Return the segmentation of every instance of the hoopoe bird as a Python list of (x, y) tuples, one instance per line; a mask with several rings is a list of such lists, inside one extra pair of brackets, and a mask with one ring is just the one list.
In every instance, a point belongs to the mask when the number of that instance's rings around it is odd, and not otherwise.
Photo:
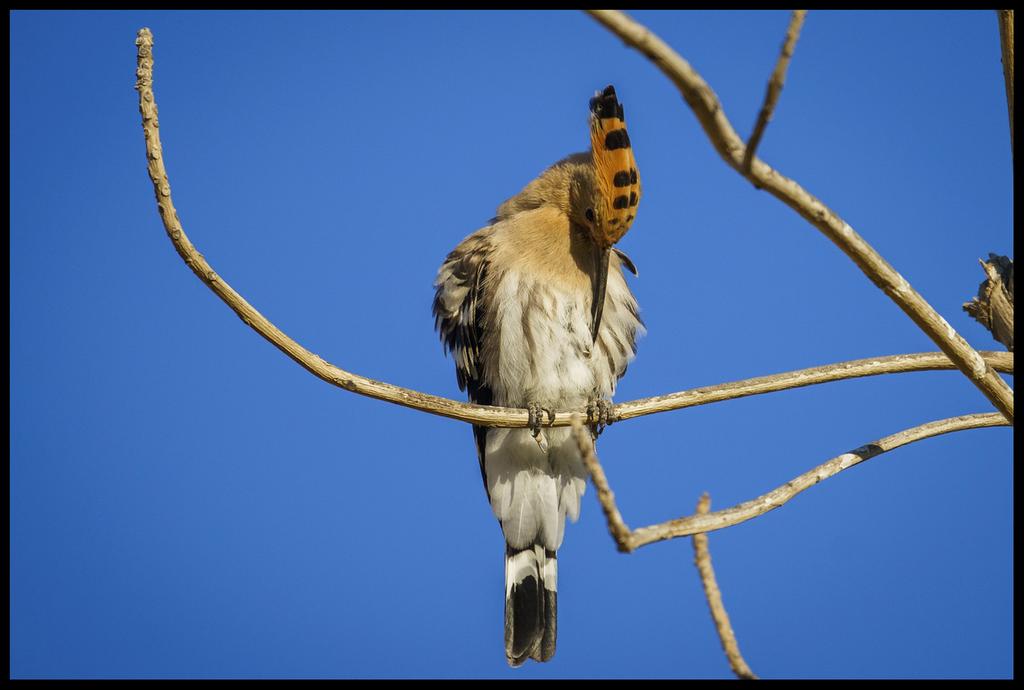
[(528, 658), (545, 662), (554, 655), (556, 640), (557, 586), (557, 551), (562, 543), (566, 517), (577, 521), (587, 475), (569, 427), (542, 429), (543, 414), (586, 407), (593, 436), (607, 423), (616, 384), (635, 355), (637, 336), (644, 330), (636, 301), (625, 282), (622, 266), (636, 274), (636, 267), (614, 244), (630, 229), (642, 192), (621, 106), (612, 85), (590, 99), (590, 151), (569, 156), (552, 165), (516, 195), (501, 204), (489, 224), (465, 238), (447, 257), (436, 275), (433, 314), (444, 345), (455, 361), (458, 385), (474, 403), (529, 409), (530, 429), (473, 427), (485, 491), (505, 537), (505, 654), (510, 666), (519, 666)]

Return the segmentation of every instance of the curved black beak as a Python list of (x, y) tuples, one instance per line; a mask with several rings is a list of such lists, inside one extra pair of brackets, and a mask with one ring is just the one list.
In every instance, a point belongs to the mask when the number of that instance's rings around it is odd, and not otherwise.
[(592, 276), (592, 297), (591, 314), (592, 318), (591, 329), (592, 341), (596, 343), (605, 302), (609, 263), (611, 248), (595, 245), (595, 272)]

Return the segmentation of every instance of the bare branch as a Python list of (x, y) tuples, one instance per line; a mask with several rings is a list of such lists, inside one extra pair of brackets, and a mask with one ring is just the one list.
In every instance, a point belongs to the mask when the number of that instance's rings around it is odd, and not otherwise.
[[(721, 593), (716, 580), (708, 546), (708, 536), (702, 533), (693, 535), (693, 545), (695, 556), (695, 564), (698, 570), (713, 619), (724, 651), (731, 668), (738, 678), (755, 680), (759, 679), (748, 666), (740, 653), (738, 644), (722, 599)], [(710, 507), (710, 496), (706, 493), (698, 500), (696, 514), (707, 514)]]
[[(614, 411), (616, 420), (623, 420), (644, 415), (749, 396), (852, 378), (887, 374), (940, 369), (953, 369), (955, 365), (941, 352), (908, 354), (856, 360), (688, 390), (661, 396), (641, 399), (616, 405)], [(1011, 353), (982, 351), (981, 355), (995, 370), (1013, 373), (1013, 358)]]
[[(312, 374), (331, 384), (352, 392), (442, 416), (479, 425), (521, 428), (528, 426), (528, 412), (522, 409), (485, 406), (461, 402), (377, 381), (343, 370), (304, 348), (271, 323), (217, 274), (185, 234), (173, 204), (159, 136), (158, 113), (152, 86), (152, 36), (148, 29), (141, 29), (137, 40), (139, 60), (137, 81), (150, 177), (153, 183), (159, 212), (166, 231), (176, 250), (192, 271), (250, 327)], [(955, 368), (945, 355), (936, 352), (880, 357), (841, 363), (674, 393), (620, 404), (612, 410), (615, 421), (687, 407), (849, 378), (892, 373)], [(1013, 354), (985, 352), (982, 357), (1000, 371), (1013, 372)], [(581, 411), (558, 412), (551, 426), (570, 426), (572, 413)]]
[(628, 527), (624, 522), (614, 502), (614, 495), (609, 486), (600, 463), (597, 459), (591, 434), (583, 425), (581, 415), (573, 414), (571, 420), (574, 435), (579, 451), (597, 492), (597, 496), (605, 515), (612, 536), (615, 541), (620, 552), (628, 553), (633, 550), (631, 533)]
[(988, 329), (996, 340), (1005, 345), (1010, 352), (1014, 350), (1013, 331), (1014, 296), (1013, 291), (1013, 261), (1007, 257), (990, 253), (988, 262), (980, 261), (987, 278), (979, 287), (978, 296), (963, 305), (963, 309), (972, 317)]
[(695, 515), (633, 530), (631, 541), (634, 548), (659, 541), (720, 529), (741, 523), (780, 507), (808, 488), (847, 469), (886, 452), (926, 438), (963, 430), (999, 426), (1011, 426), (1010, 422), (998, 413), (986, 413), (961, 416), (939, 420), (898, 432), (838, 456), (799, 476), (779, 487), (754, 499), (723, 510), (703, 515)]
[(729, 121), (717, 96), (697, 72), (676, 52), (648, 29), (621, 12), (606, 10), (589, 10), (590, 14), (605, 27), (649, 58), (678, 88), (721, 157), (732, 167), (757, 186), (765, 189), (789, 206), (828, 237), (934, 341), (1008, 420), (1013, 421), (1013, 392), (1007, 384), (963, 338), (913, 288), (900, 274), (841, 218), (793, 180), (782, 175), (756, 157), (751, 161), (750, 170), (743, 169), (743, 161), (746, 148)]
[(1013, 149), (1013, 116), (1014, 110), (1013, 106), (1014, 92), (1014, 47), (1013, 10), (997, 10), (1001, 47), (1001, 59), (1003, 67), (1009, 118), (1011, 143), (1011, 153)]
[(725, 528), (750, 520), (783, 505), (808, 488), (851, 467), (884, 453), (920, 440), (961, 430), (1012, 425), (999, 413), (984, 413), (949, 418), (935, 421), (898, 432), (833, 458), (784, 484), (756, 498), (726, 509), (706, 514), (697, 514), (629, 531), (618, 510), (611, 491), (588, 436), (577, 431), (576, 440), (598, 492), (598, 497), (609, 524), (609, 529), (621, 552), (629, 552), (647, 544)]
[(751, 162), (765, 130), (771, 119), (775, 107), (784, 85), (787, 70), (807, 12), (806, 10), (793, 10), (787, 30), (786, 36), (776, 65), (768, 84), (763, 105), (760, 111), (752, 134), (747, 144), (743, 162), (743, 169), (749, 172)]
[[(468, 404), (403, 388), (348, 372), (325, 361), (287, 336), (253, 307), (217, 274), (192, 244), (183, 229), (173, 204), (159, 136), (158, 111), (152, 87), (153, 59), (152, 54), (153, 36), (146, 27), (139, 31), (137, 40), (138, 52), (137, 89), (139, 94), (148, 161), (148, 171), (155, 190), (159, 212), (166, 231), (178, 253), (193, 272), (249, 326), (300, 365), (321, 379), (346, 390), (431, 413), (489, 426), (527, 426), (527, 411)], [(562, 425), (568, 424), (567, 415)]]

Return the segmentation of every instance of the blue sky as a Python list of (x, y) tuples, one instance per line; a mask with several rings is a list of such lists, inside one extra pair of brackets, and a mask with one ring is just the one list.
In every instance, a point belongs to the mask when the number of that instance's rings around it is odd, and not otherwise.
[[(778, 201), (743, 180), (719, 159), (673, 85), (638, 54), (582, 13), (437, 13), (15, 12), (11, 15), (10, 662), (14, 677), (729, 677), (686, 539), (650, 545), (629, 556), (616, 553), (591, 488), (559, 554), (559, 648), (552, 663), (508, 669), (502, 649), (503, 541), (483, 493), (469, 426), (343, 392), (313, 377), (252, 332), (185, 268), (162, 230), (147, 174), (135, 85), (135, 31), (148, 25), (156, 37), (155, 89), (174, 200), (187, 233), (223, 278), (289, 335), (341, 368), (419, 390), (462, 399), (429, 315), (433, 276), (446, 253), (552, 161), (588, 146), (587, 100), (610, 82), (624, 103), (645, 192), (636, 223), (620, 244), (641, 270), (632, 283), (649, 331), (615, 398), (620, 401), (850, 359), (937, 349), (837, 248)], [(1012, 675), (1012, 430), (998, 427), (935, 438), (886, 454), (814, 487), (777, 511), (709, 537), (718, 577), (746, 660), (763, 677), (1007, 677)], [(983, 277), (976, 260), (991, 251), (1012, 256), (1012, 167), (996, 18), (989, 12), (810, 12), (778, 108), (758, 153), (842, 215), (977, 349), (1001, 348), (960, 310)], [(980, 392), (957, 372), (931, 372), (841, 382), (641, 418), (613, 426), (597, 447), (627, 524), (638, 527), (691, 513), (702, 491), (719, 509), (751, 498), (848, 449), (931, 420), (992, 409)], [(704, 75), (742, 136), (751, 130), (788, 21), (788, 12), (635, 12)]]

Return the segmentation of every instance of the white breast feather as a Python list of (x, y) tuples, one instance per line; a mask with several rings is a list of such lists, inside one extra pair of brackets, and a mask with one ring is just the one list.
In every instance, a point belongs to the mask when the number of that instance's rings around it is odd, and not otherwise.
[[(582, 407), (592, 396), (611, 397), (623, 369), (634, 356), (630, 345), (642, 328), (635, 315), (637, 308), (616, 260), (609, 274), (606, 303), (598, 343), (591, 343), (589, 329), (589, 294), (572, 294), (558, 286), (532, 281), (526, 271), (507, 271), (498, 278), (491, 323), (500, 335), (500, 362), (489, 383), (495, 394), (495, 404), (521, 406), (533, 401), (555, 410)], [(549, 446), (546, 456), (527, 429), (493, 429), (488, 432), (485, 457), (485, 469), (492, 507), (510, 545), (522, 549), (537, 541), (549, 549), (557, 549), (562, 541), (566, 517), (578, 520), (586, 473), (570, 428), (545, 429)], [(534, 349), (530, 351), (524, 327), (524, 316), (528, 322)]]

